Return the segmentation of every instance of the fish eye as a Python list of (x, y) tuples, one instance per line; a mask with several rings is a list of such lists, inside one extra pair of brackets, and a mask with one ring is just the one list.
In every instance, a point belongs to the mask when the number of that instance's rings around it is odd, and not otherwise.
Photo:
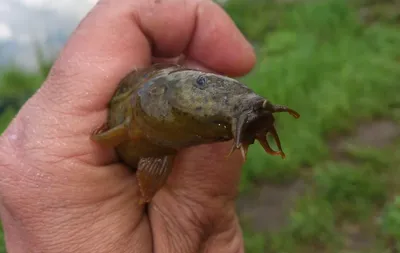
[(199, 76), (196, 81), (197, 86), (202, 89), (205, 88), (205, 87), (207, 83), (206, 77), (202, 76)]

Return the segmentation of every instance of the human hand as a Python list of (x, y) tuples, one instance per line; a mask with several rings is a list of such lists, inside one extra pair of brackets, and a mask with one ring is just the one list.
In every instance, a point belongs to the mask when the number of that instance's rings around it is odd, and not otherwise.
[(135, 178), (124, 165), (118, 163), (114, 152), (103, 148), (90, 140), (90, 133), (105, 121), (108, 103), (119, 81), (134, 68), (144, 67), (150, 65), (153, 57), (174, 57), (184, 53), (187, 59), (186, 64), (205, 67), (210, 70), (232, 76), (239, 76), (248, 72), (254, 65), (255, 57), (252, 48), (220, 7), (210, 0), (119, 0), (101, 0), (75, 31), (54, 65), (47, 79), (38, 91), (23, 107), (0, 138), (0, 187), (1, 199), (0, 210), (8, 252), (13, 253), (24, 252), (98, 252), (171, 252), (175, 253), (208, 252), (243, 252), (243, 241), (235, 210), (234, 199), (236, 195), (242, 161), (241, 155), (236, 153), (226, 159), (232, 143), (220, 143), (189, 148), (181, 152), (176, 159), (173, 170), (166, 185), (157, 193), (148, 207), (137, 205), (140, 193)]

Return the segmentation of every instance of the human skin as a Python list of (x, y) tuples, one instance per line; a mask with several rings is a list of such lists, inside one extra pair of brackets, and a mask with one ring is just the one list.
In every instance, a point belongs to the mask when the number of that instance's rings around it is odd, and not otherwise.
[(132, 69), (148, 66), (154, 57), (175, 57), (185, 53), (187, 65), (196, 66), (234, 77), (246, 74), (255, 64), (255, 56), (252, 48), (222, 8), (209, 0), (100, 0), (74, 32), (56, 61), (48, 77), (38, 91), (25, 104), (0, 138), (0, 212), (8, 253), (31, 252), (51, 253), (64, 252), (130, 252), (151, 253), (244, 252), (242, 235), (235, 210), (235, 202), (242, 163), (240, 151), (225, 159), (232, 143), (220, 143), (189, 148), (179, 153), (167, 183), (155, 196), (148, 207), (138, 205), (139, 192), (135, 176), (116, 159), (115, 152), (93, 143), (89, 138), (92, 131), (104, 123), (107, 113), (107, 104), (112, 96), (118, 82)]

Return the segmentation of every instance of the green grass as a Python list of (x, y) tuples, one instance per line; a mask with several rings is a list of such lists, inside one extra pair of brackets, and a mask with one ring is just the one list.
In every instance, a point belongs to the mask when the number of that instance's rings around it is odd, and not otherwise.
[[(252, 145), (243, 172), (241, 187), (243, 194), (251, 194), (251, 190), (261, 183), (281, 183), (301, 177), (308, 183), (308, 189), (302, 197), (298, 198), (289, 216), (289, 223), (275, 232), (256, 232), (243, 221), (246, 248), (248, 253), (277, 252), (375, 252), (384, 253), (396, 246), (393, 241), (400, 240), (400, 194), (398, 165), (400, 161), (400, 141), (395, 141), (389, 146), (381, 149), (350, 144), (342, 152), (346, 154), (346, 160), (334, 160), (330, 151), (329, 137), (348, 134), (361, 122), (366, 122), (381, 118), (393, 119), (400, 123), (400, 112), (389, 108), (389, 103), (400, 103), (400, 33), (395, 18), (400, 11), (378, 3), (368, 3), (374, 17), (379, 22), (364, 24), (359, 21), (359, 5), (362, 0), (356, 1), (350, 6), (343, 0), (309, 1), (305, 3), (277, 4), (273, 1), (251, 0), (230, 0), (226, 8), (239, 27), (254, 44), (258, 54), (258, 62), (254, 70), (241, 80), (275, 103), (287, 105), (301, 113), (301, 117), (297, 120), (287, 114), (277, 115), (277, 128), (287, 158), (283, 160), (279, 157), (267, 155), (258, 144)], [(0, 117), (0, 132), (4, 129), (20, 106), (39, 86), (49, 68), (43, 67), (42, 72), (37, 74), (25, 73), (14, 69), (6, 71), (0, 80), (0, 98), (12, 101)], [(349, 247), (347, 232), (354, 229), (375, 238), (368, 250)], [(390, 9), (390, 16), (381, 14)]]
[(360, 214), (371, 215), (373, 210), (371, 207), (375, 205), (382, 205), (387, 197), (385, 179), (381, 174), (376, 172), (372, 166), (366, 166), (343, 164), (338, 162), (332, 163), (332, 162), (324, 166), (316, 168), (315, 173), (315, 190), (320, 197), (330, 202), (336, 211), (336, 215), (342, 219), (358, 220), (366, 217)]
[(386, 239), (386, 243), (390, 243), (393, 248), (400, 250), (400, 196), (395, 196), (394, 200), (388, 203), (385, 207), (384, 212), (381, 219), (380, 227), (379, 227), (381, 234)]
[[(279, 114), (277, 126), (287, 158), (283, 162), (280, 158), (266, 155), (258, 145), (252, 145), (244, 175), (243, 187), (256, 178), (263, 178), (274, 182), (289, 179), (298, 176), (298, 168), (314, 164), (328, 157), (328, 148), (325, 137), (332, 131), (339, 132), (351, 129), (358, 120), (372, 118), (386, 113), (389, 103), (395, 101), (399, 88), (397, 81), (400, 77), (400, 67), (398, 63), (400, 35), (395, 28), (378, 25), (366, 28), (356, 22), (355, 13), (342, 1), (315, 1), (318, 3), (300, 4), (290, 9), (280, 17), (280, 25), (274, 30), (260, 38), (263, 46), (258, 49), (259, 62), (254, 71), (242, 80), (256, 91), (276, 103), (285, 104), (300, 112), (301, 118), (297, 120), (288, 115)], [(325, 17), (332, 20), (326, 22)], [(254, 19), (254, 23), (262, 22)]]
[[(265, 154), (260, 146), (254, 144), (250, 149), (248, 161), (245, 165), (241, 187), (243, 191), (250, 190), (262, 182), (277, 184), (303, 176), (309, 183), (309, 191), (299, 199), (291, 214), (289, 224), (278, 232), (262, 234), (246, 240), (247, 252), (345, 252), (366, 252), (359, 249), (354, 249), (346, 243), (346, 229), (354, 227), (379, 240), (372, 243), (372, 252), (383, 252), (390, 238), (398, 238), (399, 229), (388, 220), (395, 219), (398, 212), (390, 201), (395, 194), (399, 192), (395, 180), (398, 176), (396, 165), (400, 162), (393, 152), (400, 149), (399, 142), (384, 150), (350, 145), (343, 151), (350, 161), (333, 161), (328, 140), (329, 136), (349, 133), (361, 122), (367, 122), (379, 118), (399, 118), (387, 105), (399, 101), (400, 87), (398, 81), (400, 77), (400, 33), (393, 22), (386, 21), (366, 25), (360, 22), (358, 7), (339, 0), (311, 1), (307, 3), (279, 4), (263, 1), (252, 1), (251, 14), (241, 14), (246, 2), (232, 0), (227, 8), (237, 24), (254, 43), (258, 53), (258, 63), (254, 71), (241, 80), (275, 103), (288, 105), (299, 112), (302, 116), (298, 120), (283, 114), (278, 116), (277, 128), (287, 156), (285, 160)], [(376, 224), (375, 219), (387, 204), (389, 212), (382, 216), (386, 226)], [(246, 234), (254, 234), (250, 228), (245, 228)], [(376, 4), (369, 8), (375, 13)], [(260, 235), (266, 240), (259, 240)]]

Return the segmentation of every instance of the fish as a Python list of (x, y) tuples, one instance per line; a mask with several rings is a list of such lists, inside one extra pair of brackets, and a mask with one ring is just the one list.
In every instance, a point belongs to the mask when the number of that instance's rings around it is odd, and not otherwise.
[[(106, 122), (92, 133), (90, 139), (96, 143), (107, 147), (114, 148), (120, 160), (130, 168), (135, 170), (140, 192), (140, 204), (149, 203), (155, 195), (165, 184), (172, 170), (175, 157), (180, 150), (193, 146), (234, 140), (226, 159), (235, 151), (239, 150), (244, 160), (246, 160), (249, 146), (257, 140), (268, 154), (285, 157), (278, 134), (274, 126), (275, 120), (273, 113), (286, 112), (298, 119), (300, 114), (287, 106), (275, 104), (255, 92), (247, 86), (236, 79), (219, 74), (189, 68), (177, 63), (155, 63), (148, 67), (132, 70), (120, 81), (108, 105), (108, 114)], [(279, 150), (275, 151), (270, 146), (267, 140), (268, 133), (272, 135)]]

